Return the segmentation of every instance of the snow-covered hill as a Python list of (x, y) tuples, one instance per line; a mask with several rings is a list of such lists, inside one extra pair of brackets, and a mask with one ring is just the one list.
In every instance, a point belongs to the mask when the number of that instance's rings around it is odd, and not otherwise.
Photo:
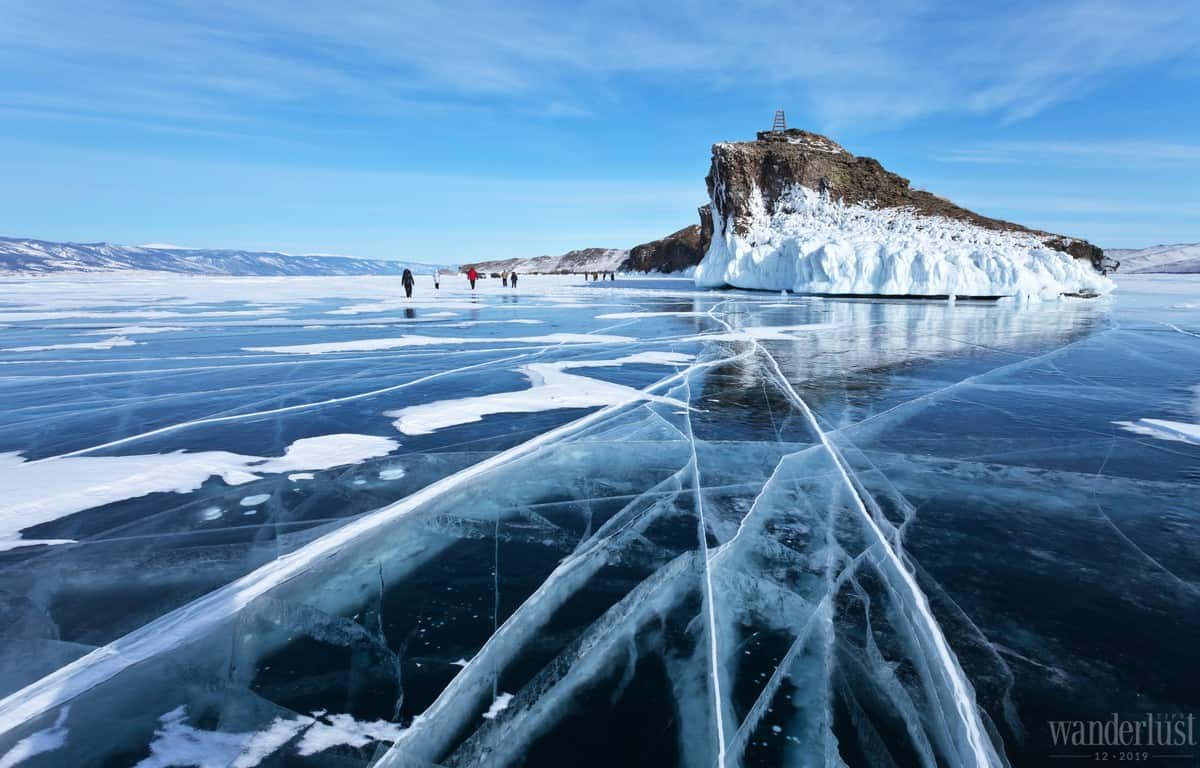
[(571, 251), (558, 256), (543, 256), (528, 258), (517, 258), (479, 262), (461, 265), (463, 269), (473, 266), (481, 272), (488, 273), (492, 272), (515, 271), (519, 273), (572, 273), (617, 271), (629, 257), (629, 250), (606, 248), (586, 248)]
[(46, 274), (64, 272), (162, 271), (186, 274), (227, 275), (237, 276), (401, 274), (406, 267), (428, 273), (438, 267), (434, 265), (322, 255), (291, 255), (282, 253), (216, 249), (187, 249), (166, 245), (127, 246), (104, 243), (59, 243), (37, 240), (0, 237), (0, 274)]
[(1121, 263), (1120, 273), (1200, 273), (1200, 243), (1189, 244), (1157, 245), (1142, 249), (1108, 249), (1105, 253)]

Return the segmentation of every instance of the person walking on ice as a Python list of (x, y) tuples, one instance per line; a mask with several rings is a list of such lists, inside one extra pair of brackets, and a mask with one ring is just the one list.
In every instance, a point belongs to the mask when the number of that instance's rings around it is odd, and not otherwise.
[(467, 278), (470, 284), (471, 289), (474, 290), (476, 285), (476, 282), (478, 278), (478, 273), (474, 267), (471, 267), (467, 272)]
[(509, 280), (511, 284), (511, 287), (515, 289), (517, 286), (518, 275), (514, 270), (509, 276)]
[(403, 272), (401, 281), (405, 291), (406, 298), (411, 298), (415, 280), (411, 270), (406, 268)]
[(440, 282), (439, 271), (438, 269), (434, 269), (432, 274), (435, 290), (440, 290)]

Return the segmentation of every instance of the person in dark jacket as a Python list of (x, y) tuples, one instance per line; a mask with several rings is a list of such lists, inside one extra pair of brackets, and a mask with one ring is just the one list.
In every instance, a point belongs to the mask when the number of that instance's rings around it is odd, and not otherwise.
[(411, 298), (414, 284), (414, 277), (410, 269), (405, 269), (403, 272), (401, 281), (406, 294), (406, 298)]
[(478, 272), (473, 267), (468, 270), (467, 274), (467, 278), (470, 284), (471, 289), (474, 290), (478, 276)]
[(518, 274), (514, 271), (510, 273), (509, 279), (511, 284), (511, 287), (515, 289), (517, 286)]

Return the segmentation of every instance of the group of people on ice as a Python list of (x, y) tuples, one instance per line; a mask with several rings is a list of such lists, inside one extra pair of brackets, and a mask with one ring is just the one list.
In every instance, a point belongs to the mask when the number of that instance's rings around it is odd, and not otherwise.
[[(415, 283), (415, 278), (411, 270), (407, 268), (402, 272), (401, 281), (407, 298), (411, 298)], [(504, 287), (517, 288), (518, 274), (514, 271), (504, 271), (501, 276)], [(480, 275), (474, 267), (470, 267), (465, 274), (472, 290), (474, 290)], [(432, 273), (435, 290), (440, 288), (440, 274), (437, 269)]]
[[(514, 271), (505, 271), (500, 275), (504, 287), (509, 287), (516, 288), (518, 281), (518, 274)], [(472, 290), (475, 289), (477, 280), (482, 277), (474, 267), (469, 267), (466, 274), (469, 283)], [(495, 272), (491, 276), (496, 277)]]

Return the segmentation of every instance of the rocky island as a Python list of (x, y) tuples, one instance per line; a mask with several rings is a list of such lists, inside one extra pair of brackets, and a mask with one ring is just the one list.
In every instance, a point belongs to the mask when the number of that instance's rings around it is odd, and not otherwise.
[(1092, 296), (1106, 293), (1113, 287), (1104, 273), (1115, 265), (1106, 260), (1102, 250), (1088, 242), (982, 216), (931, 193), (912, 189), (908, 180), (885, 169), (877, 160), (853, 155), (831, 139), (805, 130), (761, 131), (754, 142), (715, 143), (707, 181), (713, 225), (712, 241), (695, 273), (698, 286), (725, 286), (838, 295), (940, 297), (1003, 297), (1052, 298), (1062, 294)]

